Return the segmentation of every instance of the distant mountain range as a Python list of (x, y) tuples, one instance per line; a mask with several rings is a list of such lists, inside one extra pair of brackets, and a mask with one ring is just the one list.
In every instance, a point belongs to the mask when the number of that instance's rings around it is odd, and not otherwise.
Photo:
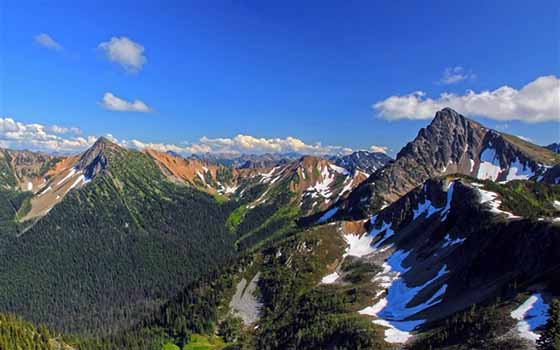
[(395, 160), (382, 153), (358, 151), (349, 155), (320, 157), (296, 154), (231, 156), (210, 154), (185, 158), (171, 152), (128, 150), (103, 137), (82, 154), (67, 156), (0, 149), (0, 312), (17, 314), (34, 323), (46, 323), (58, 336), (7, 315), (4, 323), (42, 334), (41, 342), (78, 349), (174, 349), (204, 346), (209, 349), (434, 349), (531, 349), (541, 333), (555, 299), (560, 295), (560, 155), (555, 147), (541, 147), (507, 134), (491, 130), (447, 108), (437, 113), (433, 121), (399, 152)]
[(560, 143), (553, 143), (547, 146), (545, 147), (553, 152), (560, 153)]

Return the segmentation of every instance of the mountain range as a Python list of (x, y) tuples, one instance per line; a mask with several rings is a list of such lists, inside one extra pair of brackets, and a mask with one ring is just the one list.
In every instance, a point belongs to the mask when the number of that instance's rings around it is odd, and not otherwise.
[[(345, 156), (273, 155), (230, 156), (209, 154), (189, 157), (147, 149), (141, 151), (126, 149), (103, 137), (82, 154), (67, 156), (1, 149), (0, 159), (0, 312), (15, 314), (35, 324), (45, 324), (51, 331), (31, 329), (62, 348), (89, 349), (350, 349), (531, 349), (542, 334), (560, 293), (560, 155), (554, 147), (541, 147), (514, 136), (494, 131), (448, 108), (438, 111), (431, 123), (400, 151), (394, 160), (382, 153), (359, 151)], [(6, 316), (6, 325), (35, 329), (13, 316)]]

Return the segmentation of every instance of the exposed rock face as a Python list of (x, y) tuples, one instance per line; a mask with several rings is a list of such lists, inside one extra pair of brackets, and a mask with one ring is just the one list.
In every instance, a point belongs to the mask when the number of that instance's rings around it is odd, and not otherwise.
[(506, 181), (514, 179), (527, 179), (537, 174), (542, 174), (545, 170), (544, 165), (552, 165), (560, 162), (560, 157), (546, 149), (521, 140), (515, 137), (491, 130), (459, 114), (451, 109), (447, 108), (438, 112), (430, 125), (420, 130), (416, 138), (410, 142), (399, 152), (395, 161), (383, 168), (378, 170), (351, 193), (347, 200), (337, 204), (340, 208), (338, 216), (346, 216), (354, 218), (361, 218), (378, 210), (383, 206), (396, 200), (413, 188), (430, 178), (438, 176), (457, 173), (495, 181)]
[(545, 172), (542, 177), (538, 177), (535, 179), (539, 182), (541, 181), (548, 184), (560, 184), (560, 164), (559, 164), (552, 167)]
[(553, 143), (545, 147), (548, 149), (556, 153), (560, 153), (560, 142), (555, 142), (557, 143)]
[(84, 174), (87, 178), (92, 178), (107, 168), (110, 156), (118, 151), (121, 147), (104, 137), (100, 137), (94, 144), (94, 145), (84, 152), (75, 166), (77, 170), (82, 170)]
[(383, 167), (393, 160), (384, 153), (363, 151), (357, 151), (345, 156), (334, 156), (329, 159), (337, 165), (342, 167), (353, 173), (357, 171), (361, 171), (365, 173), (370, 174)]
[(9, 188), (35, 192), (44, 181), (43, 178), (47, 170), (63, 158), (37, 152), (33, 152), (25, 150), (16, 150), (0, 149), (0, 187)]
[(257, 289), (260, 276), (260, 272), (253, 277), (249, 283), (243, 277), (236, 287), (236, 291), (230, 302), (229, 306), (231, 311), (242, 319), (244, 324), (247, 326), (254, 324), (258, 321), (261, 307), (262, 309), (262, 304), (255, 295)]

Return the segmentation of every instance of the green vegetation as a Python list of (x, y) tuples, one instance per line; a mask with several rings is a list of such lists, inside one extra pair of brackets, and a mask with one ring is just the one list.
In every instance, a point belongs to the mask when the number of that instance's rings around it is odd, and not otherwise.
[(0, 243), (5, 237), (2, 236), (14, 235), (20, 232), (21, 228), (17, 221), (19, 216), (25, 215), (25, 211), (29, 208), (24, 203), (28, 203), (31, 195), (29, 192), (22, 192), (5, 189), (0, 189)]
[(508, 134), (504, 133), (500, 133), (505, 139), (513, 144), (524, 153), (529, 154), (533, 157), (536, 162), (552, 165), (560, 163), (560, 154), (556, 153), (527, 141), (523, 140), (518, 137)]
[(7, 314), (0, 314), (0, 349), (5, 350), (25, 350), (29, 349), (38, 350), (48, 350), (71, 349), (62, 341), (60, 336), (56, 337), (44, 326), (36, 327), (16, 316)]
[[(70, 192), (49, 214), (18, 238), (12, 235), (0, 234), (0, 278), (3, 282), (0, 297), (0, 309), (17, 313), (37, 323), (45, 323), (57, 331), (100, 334), (112, 334), (129, 327), (158, 308), (161, 303), (233, 255), (233, 238), (224, 225), (232, 209), (230, 202), (218, 204), (212, 196), (183, 186), (178, 186), (166, 180), (150, 157), (143, 153), (121, 149), (110, 155), (107, 172), (98, 176), (84, 188)], [(9, 192), (11, 201), (1, 201), (2, 225), (13, 231), (13, 208), (24, 202), (24, 196)], [(3, 229), (2, 233), (11, 232)]]
[(358, 291), (353, 287), (348, 288), (326, 285), (318, 285), (321, 277), (327, 273), (325, 266), (335, 265), (342, 255), (345, 243), (334, 226), (321, 226), (290, 237), (270, 248), (264, 250), (262, 277), (259, 284), (264, 306), (261, 320), (255, 338), (255, 348), (260, 349), (320, 349), (325, 348), (348, 349), (381, 349), (385, 346), (379, 329), (366, 318), (355, 313)]
[(244, 218), (248, 210), (248, 208), (246, 205), (242, 205), (237, 208), (229, 215), (227, 219), (226, 224), (227, 227), (230, 232), (235, 232), (237, 228)]
[(526, 218), (537, 219), (543, 217), (553, 217), (557, 216), (557, 211), (553, 205), (553, 200), (560, 201), (560, 185), (549, 185), (542, 183), (538, 183), (530, 181), (523, 181), (517, 180), (511, 181), (505, 184), (499, 184), (489, 181), (485, 181), (485, 187), (489, 190), (498, 193), (502, 199), (501, 209)]
[(549, 318), (540, 337), (537, 342), (537, 346), (539, 350), (555, 350), (560, 349), (560, 299), (554, 299), (550, 305), (549, 314)]
[(457, 313), (435, 324), (436, 328), (420, 337), (411, 345), (407, 349), (412, 350), (437, 349), (458, 346), (457, 349), (502, 349), (521, 350), (519, 342), (508, 339), (498, 338), (514, 327), (515, 322), (510, 315), (510, 304), (506, 302), (497, 302), (484, 306), (479, 306), (473, 305), (467, 310)]

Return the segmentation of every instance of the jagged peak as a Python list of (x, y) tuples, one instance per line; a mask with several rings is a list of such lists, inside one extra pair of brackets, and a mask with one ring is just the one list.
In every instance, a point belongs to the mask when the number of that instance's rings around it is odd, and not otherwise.
[(81, 155), (75, 166), (76, 169), (81, 170), (87, 178), (92, 178), (99, 173), (107, 168), (110, 159), (114, 153), (124, 150), (125, 149), (106, 137), (103, 136), (98, 138), (92, 146)]
[(95, 142), (90, 148), (90, 149), (103, 148), (111, 147), (120, 148), (120, 146), (108, 138), (104, 136), (100, 136)]

